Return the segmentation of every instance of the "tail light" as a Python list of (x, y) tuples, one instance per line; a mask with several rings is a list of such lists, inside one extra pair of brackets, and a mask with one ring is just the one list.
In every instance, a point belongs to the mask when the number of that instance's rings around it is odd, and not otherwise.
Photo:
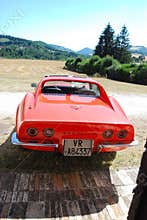
[(113, 130), (109, 129), (110, 130), (105, 130), (103, 133), (103, 137), (106, 138), (111, 138), (113, 134)]
[(119, 139), (120, 138), (121, 139), (126, 137), (128, 133), (128, 131), (126, 130), (120, 130), (117, 135)]
[(48, 137), (52, 137), (54, 134), (54, 130), (50, 128), (45, 128), (43, 131), (44, 136)]
[(27, 130), (27, 134), (30, 136), (36, 136), (38, 134), (38, 130), (35, 128), (28, 128)]

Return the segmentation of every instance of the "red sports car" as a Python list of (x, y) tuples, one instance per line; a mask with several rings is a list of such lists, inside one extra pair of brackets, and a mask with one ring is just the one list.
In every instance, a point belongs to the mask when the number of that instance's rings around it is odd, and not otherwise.
[(96, 81), (92, 79), (72, 76), (55, 75), (51, 75), (43, 78), (40, 82), (34, 93), (27, 93), (26, 95), (18, 107), (16, 115), (16, 131), (12, 136), (12, 143), (16, 145), (20, 145), (24, 148), (42, 151), (57, 151), (61, 153), (65, 156), (90, 156), (94, 152), (107, 152), (118, 151), (137, 144), (134, 140), (134, 129), (124, 112), (118, 103), (113, 97), (109, 97), (102, 86)]

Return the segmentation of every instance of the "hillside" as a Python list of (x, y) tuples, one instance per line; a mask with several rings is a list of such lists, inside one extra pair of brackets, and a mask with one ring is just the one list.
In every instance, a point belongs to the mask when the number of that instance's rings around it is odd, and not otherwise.
[(131, 46), (130, 51), (132, 53), (140, 54), (146, 56), (147, 56), (147, 48), (143, 46)]
[[(66, 60), (67, 58), (74, 57), (74, 58), (79, 56), (91, 56), (93, 53), (95, 51), (87, 47), (80, 50), (76, 52), (68, 48), (66, 48), (62, 46), (52, 44), (48, 44), (44, 42), (40, 41), (34, 41), (10, 36), (6, 35), (0, 35), (0, 58), (17, 58), (34, 59), (55, 60)], [(130, 49), (131, 53), (134, 54), (143, 55), (147, 56), (147, 48), (143, 46), (131, 46)]]
[(77, 53), (82, 55), (89, 56), (93, 55), (94, 51), (94, 50), (91, 49), (87, 47), (82, 49), (78, 51), (77, 52)]
[(7, 58), (16, 58), (35, 59), (55, 60), (64, 60), (70, 57), (76, 57), (79, 55), (78, 54), (69, 49), (56, 45), (48, 44), (41, 41), (34, 41), (23, 39), (5, 35), (0, 35), (0, 57)]

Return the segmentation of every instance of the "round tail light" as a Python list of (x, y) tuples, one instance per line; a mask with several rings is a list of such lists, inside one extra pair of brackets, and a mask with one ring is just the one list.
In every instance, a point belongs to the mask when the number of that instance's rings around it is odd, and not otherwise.
[(105, 130), (103, 133), (103, 137), (106, 138), (111, 138), (113, 134), (113, 130), (109, 129), (110, 130)]
[(43, 132), (44, 136), (48, 137), (52, 137), (54, 134), (54, 130), (50, 128), (47, 128), (43, 130)]
[(117, 134), (118, 138), (120, 138), (121, 139), (126, 137), (128, 133), (127, 130), (121, 130), (118, 132), (118, 136)]
[(28, 128), (27, 130), (27, 134), (30, 136), (36, 136), (38, 134), (38, 130), (35, 128)]

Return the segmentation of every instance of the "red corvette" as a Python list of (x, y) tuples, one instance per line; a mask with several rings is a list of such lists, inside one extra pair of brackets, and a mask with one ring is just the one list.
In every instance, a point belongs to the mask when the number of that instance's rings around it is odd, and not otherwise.
[(22, 102), (19, 104), (16, 115), (16, 132), (13, 133), (12, 138), (12, 143), (16, 145), (20, 145), (24, 148), (42, 151), (57, 151), (61, 153), (65, 156), (90, 156), (94, 152), (107, 152), (118, 151), (128, 147), (136, 145), (134, 138), (134, 128), (118, 103), (113, 97), (108, 97), (103, 87), (96, 81), (89, 78), (85, 78), (70, 76), (51, 75), (42, 79), (34, 93), (27, 93)]

